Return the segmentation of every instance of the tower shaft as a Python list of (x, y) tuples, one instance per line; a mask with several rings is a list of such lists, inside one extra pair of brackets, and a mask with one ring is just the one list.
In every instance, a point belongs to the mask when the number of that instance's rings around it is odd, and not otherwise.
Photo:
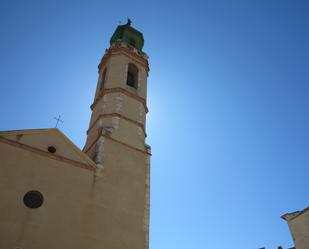
[[(129, 248), (148, 249), (149, 215), (150, 159), (150, 147), (145, 144), (146, 133), (145, 124), (147, 110), (146, 98), (147, 94), (148, 56), (140, 50), (143, 39), (141, 33), (127, 25), (118, 26), (111, 40), (111, 47), (106, 52), (99, 65), (99, 76), (94, 101), (91, 106), (92, 112), (89, 128), (87, 132), (87, 140), (83, 151), (97, 164), (95, 183), (95, 200), (92, 208), (94, 215), (89, 219), (88, 229), (93, 229), (94, 236), (100, 235), (105, 247), (118, 249)], [(90, 221), (96, 218), (99, 222)]]

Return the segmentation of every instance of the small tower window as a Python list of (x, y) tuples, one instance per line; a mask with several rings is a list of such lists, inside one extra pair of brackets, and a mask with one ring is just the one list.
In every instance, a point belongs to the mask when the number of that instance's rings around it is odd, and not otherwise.
[(127, 85), (132, 87), (136, 89), (137, 89), (138, 85), (138, 69), (135, 65), (130, 63), (128, 66), (127, 79), (126, 85), (127, 83)]
[(103, 89), (106, 77), (107, 68), (105, 68), (102, 74), (102, 76), (100, 86), (100, 90), (102, 90)]

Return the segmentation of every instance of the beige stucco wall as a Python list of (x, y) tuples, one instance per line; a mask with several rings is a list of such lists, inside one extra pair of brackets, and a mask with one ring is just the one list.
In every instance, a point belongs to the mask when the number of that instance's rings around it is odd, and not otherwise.
[[(4, 143), (0, 143), (0, 156), (1, 160), (0, 177), (1, 200), (0, 205), (0, 248), (31, 248), (60, 249), (64, 248), (89, 249), (113, 248), (118, 249), (129, 248), (144, 249), (147, 230), (144, 225), (145, 217), (146, 182), (147, 174), (147, 166), (148, 155), (131, 149), (110, 140), (106, 140), (104, 145), (105, 149), (104, 170), (101, 177), (95, 177), (92, 171), (74, 166)], [(32, 209), (25, 206), (23, 202), (23, 195), (30, 190), (40, 191), (44, 197), (44, 203), (40, 208)]]
[[(78, 239), (81, 235), (81, 231), (87, 212), (87, 202), (93, 181), (93, 172), (88, 170), (79, 168), (35, 153), (6, 144), (0, 142), (0, 156), (1, 160), (0, 169), (0, 194), (1, 198), (0, 207), (0, 248), (29, 248), (33, 249), (48, 248), (78, 248)], [(23, 195), (30, 190), (36, 190), (41, 192), (44, 197), (44, 202), (41, 208), (35, 209), (31, 209), (25, 206), (23, 202)]]

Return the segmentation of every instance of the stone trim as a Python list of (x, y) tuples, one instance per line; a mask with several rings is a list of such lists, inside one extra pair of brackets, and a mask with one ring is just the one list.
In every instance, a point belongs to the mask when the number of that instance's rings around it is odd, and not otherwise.
[(132, 93), (127, 90), (123, 88), (119, 88), (120, 87), (116, 88), (108, 88), (103, 90), (96, 98), (91, 106), (90, 105), (91, 110), (93, 110), (97, 104), (98, 102), (104, 95), (112, 93), (116, 93), (120, 92), (125, 95), (134, 99), (142, 103), (145, 109), (145, 112), (148, 113), (148, 110), (145, 99), (141, 97), (136, 94)]
[(133, 123), (138, 126), (142, 129), (145, 135), (146, 138), (147, 136), (145, 129), (144, 124), (138, 122), (134, 120), (122, 115), (118, 113), (110, 113), (108, 114), (103, 114), (99, 115), (97, 119), (91, 124), (87, 131), (87, 136), (88, 134), (92, 128), (93, 128), (100, 118), (109, 117), (118, 117), (123, 119), (129, 122)]
[(94, 146), (101, 136), (103, 136), (108, 139), (115, 142), (132, 149), (136, 151), (140, 152), (144, 154), (150, 155), (152, 154), (147, 151), (145, 151), (130, 145), (115, 139), (109, 136), (103, 134), (99, 134), (97, 138), (93, 141), (87, 149), (84, 148), (83, 152), (85, 153), (89, 153), (87, 152)]
[(8, 139), (4, 138), (5, 137), (0, 137), (0, 142), (2, 142), (15, 147), (32, 152), (39, 155), (50, 158), (51, 159), (66, 163), (73, 165), (73, 166), (92, 171), (94, 171), (96, 170), (92, 167), (86, 164), (81, 163), (71, 159), (66, 158), (62, 156), (54, 154), (50, 154), (49, 152), (44, 151), (40, 149), (35, 148), (31, 146), (27, 145)]

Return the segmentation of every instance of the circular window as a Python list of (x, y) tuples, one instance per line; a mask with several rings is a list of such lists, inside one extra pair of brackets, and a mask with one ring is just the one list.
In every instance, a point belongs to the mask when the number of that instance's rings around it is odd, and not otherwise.
[(28, 191), (24, 196), (23, 200), (25, 205), (29, 208), (38, 208), (42, 205), (44, 200), (43, 196), (40, 192), (36, 191)]
[(50, 146), (49, 145), (48, 150), (50, 153), (55, 153), (56, 152), (56, 148), (54, 146)]

